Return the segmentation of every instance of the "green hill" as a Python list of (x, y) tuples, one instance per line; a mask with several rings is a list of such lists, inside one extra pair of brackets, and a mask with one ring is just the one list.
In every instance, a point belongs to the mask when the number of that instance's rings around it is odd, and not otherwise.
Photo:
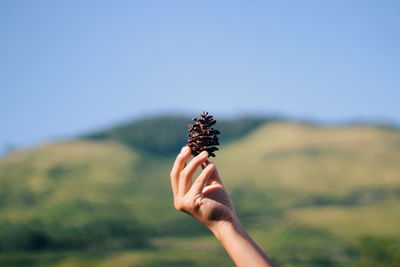
[[(167, 120), (154, 121), (147, 128), (141, 124), (142, 133), (135, 137), (137, 126), (116, 128), (81, 140), (49, 144), (26, 151), (15, 152), (0, 160), (0, 266), (112, 266), (206, 266), (213, 264), (232, 266), (225, 253), (205, 229), (190, 217), (173, 209), (168, 175), (178, 147), (168, 147), (168, 139), (139, 147), (145, 132), (154, 133), (154, 127), (157, 123), (165, 136), (173, 136), (177, 129)], [(400, 213), (396, 212), (400, 204), (400, 131), (369, 126), (324, 127), (288, 122), (266, 122), (262, 124), (253, 122), (253, 127), (245, 131), (243, 126), (230, 126), (234, 133), (222, 146), (214, 160), (234, 201), (241, 219), (254, 238), (264, 247), (277, 263), (283, 266), (396, 266), (400, 259)], [(173, 144), (178, 146), (178, 139), (171, 139)]]
[[(400, 198), (400, 133), (397, 131), (380, 129), (372, 127), (319, 127), (289, 123), (278, 123), (267, 125), (249, 136), (223, 149), (219, 155), (217, 162), (223, 176), (229, 177), (227, 183), (233, 185), (233, 189), (241, 184), (245, 188), (250, 185), (274, 197), (282, 207), (289, 209), (289, 215), (313, 225), (330, 226), (334, 230), (345, 235), (349, 234), (387, 233), (398, 234), (400, 229), (396, 226), (400, 221), (400, 214), (391, 211)], [(343, 212), (343, 216), (337, 215), (342, 221), (355, 226), (350, 229), (337, 227), (330, 211)], [(368, 215), (368, 208), (376, 209)], [(364, 228), (362, 223), (368, 223), (368, 227)], [(372, 221), (365, 222), (369, 215)], [(385, 212), (384, 207), (388, 208)], [(350, 233), (346, 232), (351, 229)]]
[[(133, 165), (139, 160), (139, 156), (133, 152), (116, 143), (107, 143), (85, 142), (78, 141), (53, 144), (46, 145), (33, 150), (16, 153), (4, 158), (0, 163), (0, 225), (0, 247), (4, 251), (18, 249), (42, 249), (51, 247), (62, 248), (79, 248), (94, 245), (100, 245), (113, 235), (113, 231), (131, 234), (137, 234), (142, 230), (133, 214), (128, 212), (122, 212), (126, 207), (113, 196), (131, 180), (136, 178), (131, 170)], [(90, 233), (91, 227), (98, 227), (104, 233)], [(141, 244), (145, 241), (141, 237), (133, 239)], [(129, 227), (124, 226), (129, 222)]]
[[(172, 156), (179, 152), (179, 148), (184, 145), (187, 139), (187, 127), (188, 123), (194, 123), (188, 117), (174, 116), (167, 116), (149, 117), (127, 122), (106, 130), (94, 132), (81, 137), (84, 139), (95, 140), (110, 140), (119, 142), (135, 150), (146, 153), (158, 156)], [(251, 116), (253, 117), (240, 117), (233, 119), (226, 119), (218, 120), (218, 129), (224, 132), (220, 143), (226, 144), (242, 137), (251, 132), (264, 123), (277, 121), (282, 119), (275, 117)]]

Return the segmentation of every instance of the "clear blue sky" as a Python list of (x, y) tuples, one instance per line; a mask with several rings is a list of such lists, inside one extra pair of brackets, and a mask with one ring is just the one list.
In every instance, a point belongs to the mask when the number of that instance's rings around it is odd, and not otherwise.
[(170, 111), (195, 113), (206, 110), (219, 116), (250, 112), (277, 113), (294, 117), (304, 117), (329, 121), (359, 118), (383, 118), (400, 122), (400, 1), (394, 0), (281, 1), (255, 0), (231, 1), (213, 0), (133, 0), (129, 1), (111, 0), (84, 1), (80, 0), (0, 0), (0, 144), (30, 144), (59, 137), (66, 137), (143, 115)]

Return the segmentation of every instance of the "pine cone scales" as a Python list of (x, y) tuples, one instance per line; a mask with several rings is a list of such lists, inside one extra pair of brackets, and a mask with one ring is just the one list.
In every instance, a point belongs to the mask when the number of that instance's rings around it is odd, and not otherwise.
[(188, 145), (192, 151), (192, 155), (196, 156), (203, 151), (207, 151), (210, 156), (215, 157), (214, 151), (220, 150), (215, 145), (219, 145), (219, 141), (217, 135), (221, 133), (210, 126), (215, 124), (217, 120), (214, 120), (212, 115), (208, 115), (208, 112), (203, 112), (200, 114), (200, 118), (192, 118), (193, 121), (195, 121), (195, 124), (189, 124), (188, 127), (189, 134), (188, 141)]

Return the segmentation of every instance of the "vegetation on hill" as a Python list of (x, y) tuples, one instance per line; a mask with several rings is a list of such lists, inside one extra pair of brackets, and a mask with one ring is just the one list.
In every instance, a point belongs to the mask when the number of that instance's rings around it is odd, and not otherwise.
[[(84, 136), (83, 139), (100, 140), (111, 140), (120, 142), (135, 150), (159, 156), (170, 156), (178, 153), (180, 148), (187, 142), (188, 124), (193, 123), (190, 117), (166, 116), (153, 117), (137, 120), (120, 125), (108, 130), (92, 133)], [(222, 144), (227, 143), (244, 136), (254, 130), (261, 125), (265, 123), (279, 120), (278, 118), (272, 117), (243, 117), (232, 120), (222, 120), (218, 119), (218, 123), (216, 127), (222, 132), (221, 139)]]
[(138, 155), (120, 145), (111, 143), (81, 142), (68, 142), (64, 143), (52, 144), (29, 151), (12, 154), (0, 162), (0, 251), (19, 250), (38, 250), (50, 248), (63, 248), (74, 249), (106, 246), (111, 237), (115, 246), (141, 246), (145, 244), (147, 231), (145, 224), (140, 224), (133, 213), (123, 211), (128, 208), (112, 195), (130, 179), (136, 178), (130, 170), (138, 159)]
[[(81, 140), (49, 144), (26, 151), (15, 152), (0, 160), (0, 266), (141, 266), (232, 266), (230, 260), (207, 231), (190, 217), (175, 211), (173, 207), (168, 174), (176, 153), (182, 144), (173, 133), (180, 134), (185, 141), (186, 122), (156, 118), (103, 132)], [(252, 123), (248, 120), (240, 126), (231, 125), (231, 138), (223, 142), (215, 161), (237, 208), (240, 218), (252, 235), (280, 266), (398, 266), (400, 255), (400, 214), (396, 211), (400, 205), (400, 131), (369, 126), (325, 127), (286, 122)], [(145, 143), (147, 137), (163, 133), (170, 137), (174, 147), (168, 144), (168, 139)], [(243, 129), (246, 123), (254, 126), (251, 131)]]

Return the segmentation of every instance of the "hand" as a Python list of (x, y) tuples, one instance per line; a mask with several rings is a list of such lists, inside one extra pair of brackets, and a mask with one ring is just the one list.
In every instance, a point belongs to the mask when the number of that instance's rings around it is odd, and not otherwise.
[[(225, 221), (232, 221), (237, 217), (231, 200), (223, 185), (220, 177), (214, 163), (207, 161), (208, 153), (205, 151), (195, 157), (186, 165), (186, 161), (190, 158), (191, 152), (189, 147), (185, 146), (177, 157), (170, 174), (172, 189), (174, 197), (174, 204), (176, 209), (188, 213), (205, 225), (210, 228), (218, 222)], [(199, 166), (202, 166), (203, 170), (193, 183), (192, 177)]]
[[(177, 157), (170, 174), (174, 200), (175, 208), (191, 215), (210, 229), (221, 243), (234, 262), (239, 267), (269, 267), (274, 266), (262, 250), (252, 239), (241, 226), (230, 198), (222, 183), (221, 179), (214, 163), (207, 161), (208, 153), (205, 151), (195, 157), (187, 164), (186, 163), (191, 154), (190, 148), (186, 145)], [(204, 169), (193, 183), (192, 177), (200, 165)]]

